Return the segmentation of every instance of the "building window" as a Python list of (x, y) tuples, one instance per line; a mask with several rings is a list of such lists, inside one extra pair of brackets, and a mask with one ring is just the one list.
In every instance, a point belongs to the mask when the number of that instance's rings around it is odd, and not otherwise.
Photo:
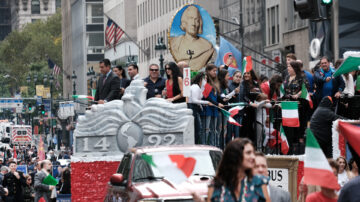
[(267, 44), (270, 45), (274, 44), (279, 43), (279, 9), (278, 5), (275, 6), (267, 9), (267, 18), (268, 26), (267, 31), (268, 29), (267, 38)]
[(38, 0), (32, 0), (31, 3), (31, 13), (34, 14), (40, 14), (40, 1)]
[(59, 8), (61, 8), (61, 0), (56, 0), (56, 9)]
[(86, 44), (88, 48), (87, 54), (103, 53), (102, 52), (102, 50), (104, 46), (104, 32), (88, 32), (87, 35), (86, 40)]
[(102, 24), (104, 23), (103, 14), (103, 4), (95, 3), (88, 3), (86, 8), (87, 24)]

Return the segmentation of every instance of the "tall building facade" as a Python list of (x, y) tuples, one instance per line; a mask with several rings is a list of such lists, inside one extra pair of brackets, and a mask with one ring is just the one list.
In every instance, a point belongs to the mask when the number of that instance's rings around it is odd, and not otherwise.
[[(81, 94), (88, 94), (88, 82), (87, 73), (89, 68), (92, 67), (98, 72), (99, 61), (104, 58), (104, 23), (103, 0), (72, 0), (70, 1), (62, 1), (62, 15), (63, 55), (64, 83), (67, 82), (67, 86), (63, 88), (63, 94), (65, 98), (71, 98), (72, 93)], [(71, 81), (71, 77), (74, 72), (77, 78), (73, 81)], [(73, 88), (73, 82), (75, 82), (75, 92)]]
[(61, 7), (61, 0), (11, 0), (11, 14), (12, 18), (11, 20), (12, 28), (13, 30), (17, 29), (21, 29), (28, 23), (35, 22), (33, 21), (45, 19), (52, 15), (56, 12), (56, 9)]
[(284, 61), (285, 57), (287, 53), (295, 53), (298, 59), (302, 60), (306, 69), (309, 65), (309, 24), (308, 20), (301, 20), (297, 12), (295, 12), (293, 2), (286, 0), (265, 0), (266, 32), (266, 43), (264, 51), (271, 55), (276, 55), (280, 54), (280, 58)]
[(2, 41), (11, 31), (11, 13), (10, 0), (1, 0), (0, 3), (0, 41)]
[[(173, 17), (176, 13), (183, 5), (192, 3), (200, 5), (202, 7), (212, 16), (219, 17), (219, 0), (204, 1), (206, 0), (170, 0), (172, 1), (164, 0), (137, 0), (136, 4), (137, 22), (137, 40), (139, 45), (146, 51), (139, 51), (139, 69), (141, 77), (146, 77), (148, 74), (148, 66), (153, 63), (159, 64), (159, 55), (162, 54), (164, 58), (164, 63), (174, 60), (169, 50), (168, 39), (168, 33)], [(155, 51), (155, 47), (160, 37), (162, 37), (167, 48), (167, 49), (162, 52)]]

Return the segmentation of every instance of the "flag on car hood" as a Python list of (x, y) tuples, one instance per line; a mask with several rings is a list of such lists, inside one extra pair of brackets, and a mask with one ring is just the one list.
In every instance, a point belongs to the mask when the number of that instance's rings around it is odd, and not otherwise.
[(187, 180), (192, 174), (194, 170), (196, 163), (196, 159), (192, 157), (185, 157), (184, 155), (178, 154), (162, 154), (152, 155), (142, 154), (141, 156), (148, 164), (157, 169), (160, 171), (162, 176), (167, 179), (175, 183), (175, 184), (179, 184)]

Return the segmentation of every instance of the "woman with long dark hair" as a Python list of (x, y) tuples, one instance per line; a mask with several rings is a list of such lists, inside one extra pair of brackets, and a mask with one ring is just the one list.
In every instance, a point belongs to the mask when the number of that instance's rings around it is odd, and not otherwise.
[(299, 101), (298, 111), (300, 123), (300, 127), (283, 127), (289, 144), (290, 149), (289, 150), (289, 154), (302, 154), (304, 151), (304, 138), (305, 130), (307, 123), (307, 115), (308, 111), (306, 109), (310, 107), (305, 107), (305, 105), (308, 106), (308, 101), (300, 98), (302, 91), (302, 87), (304, 83), (308, 90), (309, 85), (307, 79), (302, 76), (301, 64), (296, 61), (292, 61), (288, 66), (288, 75), (285, 79), (284, 84), (285, 95), (283, 98), (288, 101)]
[(125, 88), (127, 88), (130, 84), (130, 80), (128, 79), (127, 78), (125, 71), (121, 65), (118, 65), (113, 68), (114, 73), (120, 78), (120, 91), (119, 98), (120, 100), (123, 95), (125, 90)]
[[(224, 105), (228, 105), (228, 102), (234, 93), (230, 93), (228, 86), (230, 75), (229, 77), (229, 73), (226, 69), (222, 69), (218, 71), (218, 76), (220, 87), (220, 101), (218, 101)], [(224, 139), (227, 135), (227, 123), (228, 119), (221, 111), (217, 112), (219, 113), (217, 124), (217, 133), (219, 137), (215, 139), (217, 140), (216, 145), (222, 149), (224, 149)], [(224, 109), (229, 109), (229, 107), (225, 107)]]
[(251, 141), (246, 138), (236, 138), (227, 145), (224, 152), (216, 173), (213, 183), (209, 187), (207, 201), (224, 201), (228, 202), (237, 201), (245, 202), (256, 201), (260, 202), (263, 201), (270, 201), (267, 187), (268, 181), (266, 177), (258, 175), (253, 175), (252, 170), (255, 166), (255, 160), (254, 147)]
[[(242, 75), (240, 71), (235, 71), (233, 74), (233, 78), (230, 82), (229, 86), (229, 90), (230, 92), (234, 92), (234, 95), (230, 98), (229, 103), (236, 103), (240, 102), (240, 96), (239, 98), (241, 79), (242, 79)], [(231, 141), (233, 137), (236, 138), (238, 138), (239, 137), (240, 127), (232, 124), (228, 124), (227, 131), (227, 133), (225, 137), (225, 144), (227, 144)], [(239, 124), (241, 122), (239, 113), (233, 117)]]
[(185, 99), (182, 94), (183, 94), (183, 84), (182, 86), (183, 81), (178, 67), (175, 62), (170, 62), (165, 65), (166, 75), (167, 75), (166, 86), (166, 97), (168, 101), (175, 103), (185, 102)]
[(242, 126), (240, 134), (241, 137), (246, 137), (250, 138), (253, 142), (256, 142), (255, 129), (256, 113), (255, 115), (257, 105), (254, 103), (257, 96), (260, 92), (260, 88), (258, 84), (258, 79), (254, 71), (255, 70), (251, 70), (248, 72), (243, 73), (243, 80), (240, 87), (240, 102), (244, 102), (249, 104), (250, 105), (240, 112), (241, 119), (241, 123), (240, 123)]
[(204, 128), (204, 132), (206, 139), (207, 143), (210, 145), (216, 146), (216, 137), (218, 137), (216, 129), (217, 127), (218, 110), (215, 106), (219, 106), (217, 107), (223, 108), (223, 104), (220, 103), (220, 95), (219, 97), (220, 90), (220, 86), (217, 75), (217, 67), (213, 64), (208, 64), (206, 67), (205, 72), (207, 79), (207, 83), (205, 87), (204, 91), (207, 92), (203, 99), (204, 99), (212, 103), (214, 106), (205, 106), (204, 109), (202, 116), (202, 125)]

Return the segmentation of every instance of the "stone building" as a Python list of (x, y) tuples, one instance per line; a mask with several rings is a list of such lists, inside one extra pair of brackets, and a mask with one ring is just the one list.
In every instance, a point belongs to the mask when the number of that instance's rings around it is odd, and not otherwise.
[(61, 7), (61, 0), (11, 0), (11, 18), (12, 30), (21, 29), (28, 23), (35, 22), (33, 21), (45, 19), (57, 12), (56, 11), (56, 9)]

